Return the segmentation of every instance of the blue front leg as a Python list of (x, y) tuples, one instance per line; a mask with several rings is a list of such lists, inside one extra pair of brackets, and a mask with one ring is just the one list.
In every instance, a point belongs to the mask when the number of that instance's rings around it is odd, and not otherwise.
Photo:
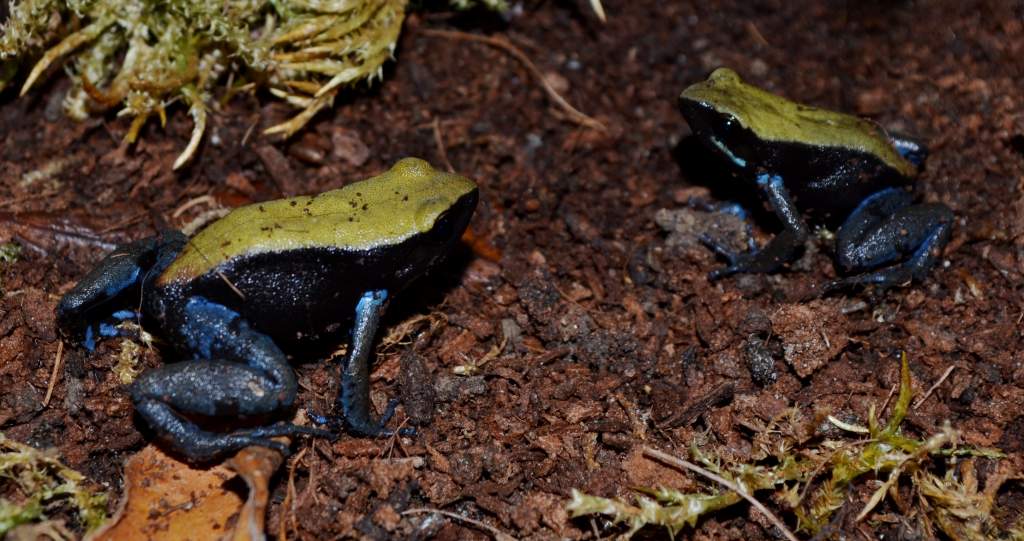
[[(370, 358), (376, 333), (385, 305), (388, 294), (386, 290), (377, 290), (364, 293), (356, 307), (350, 350), (346, 363), (342, 369), (340, 391), (337, 401), (344, 417), (344, 424), (350, 433), (365, 436), (388, 436), (394, 434), (392, 430), (385, 428), (397, 405), (397, 401), (391, 401), (380, 420), (374, 420), (371, 416), (369, 391), (370, 381)], [(401, 429), (400, 434), (413, 434), (413, 429)]]
[(147, 278), (160, 272), (180, 251), (186, 242), (185, 236), (176, 231), (168, 231), (161, 234), (117, 247), (71, 289), (60, 301), (56, 310), (58, 326), (66, 336), (92, 350), (98, 337), (109, 337), (121, 334), (110, 321), (121, 321), (139, 317), (134, 308), (138, 308), (141, 288)]
[(757, 184), (764, 192), (773, 211), (783, 224), (785, 228), (762, 248), (743, 253), (737, 253), (707, 236), (701, 240), (729, 262), (729, 266), (710, 272), (709, 279), (714, 280), (737, 273), (763, 273), (775, 271), (784, 264), (795, 259), (807, 238), (807, 227), (785, 186), (782, 177), (775, 175), (762, 174), (757, 177)]

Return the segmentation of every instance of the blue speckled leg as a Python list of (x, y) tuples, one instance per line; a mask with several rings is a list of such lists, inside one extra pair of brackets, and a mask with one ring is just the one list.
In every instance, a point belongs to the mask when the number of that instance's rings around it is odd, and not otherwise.
[[(912, 196), (903, 190), (890, 188), (865, 199), (851, 214), (836, 234), (836, 260), (841, 271), (848, 274), (861, 273), (832, 281), (823, 287), (823, 291), (859, 284), (874, 284), (886, 287), (923, 279), (937, 260), (944, 245), (948, 242), (954, 217), (950, 208), (940, 204), (912, 204)], [(886, 265), (893, 265), (873, 272), (866, 272)]]
[(745, 253), (736, 253), (716, 240), (706, 236), (700, 240), (729, 262), (727, 267), (713, 271), (709, 275), (709, 279), (714, 280), (737, 273), (761, 273), (772, 272), (784, 264), (796, 258), (807, 237), (807, 227), (784, 185), (783, 179), (779, 176), (762, 174), (757, 179), (758, 185), (765, 193), (771, 207), (776, 215), (784, 225), (784, 229), (765, 246), (759, 249), (753, 248)]
[(180, 251), (186, 240), (180, 232), (168, 231), (161, 234), (117, 247), (71, 289), (60, 301), (56, 310), (58, 326), (67, 337), (93, 351), (97, 337), (117, 336), (121, 334), (115, 327), (116, 322), (139, 317), (134, 308), (138, 308), (140, 288), (148, 276), (163, 269)]
[(285, 355), (269, 337), (253, 329), (235, 311), (197, 296), (189, 300), (184, 307), (183, 319), (186, 323), (179, 333), (197, 360), (169, 364), (146, 372), (131, 385), (131, 394), (137, 410), (159, 436), (166, 440), (175, 451), (194, 461), (208, 461), (250, 445), (270, 447), (287, 453), (287, 447), (271, 440), (271, 436), (308, 434), (330, 436), (329, 432), (291, 424), (281, 423), (227, 433), (205, 431), (184, 416), (235, 418), (244, 417), (264, 418), (286, 411), (293, 406), (297, 390), (296, 379)]
[[(344, 416), (343, 423), (349, 432), (358, 435), (375, 437), (392, 435), (395, 431), (385, 428), (397, 405), (397, 401), (392, 399), (380, 420), (373, 420), (370, 410), (369, 382), (370, 376), (370, 359), (375, 336), (388, 294), (383, 290), (365, 292), (357, 304), (352, 333), (352, 337), (349, 355), (343, 368), (340, 390), (337, 403)], [(401, 434), (415, 434), (413, 429), (405, 428), (400, 431)], [(333, 420), (321, 417), (318, 421), (331, 424)]]

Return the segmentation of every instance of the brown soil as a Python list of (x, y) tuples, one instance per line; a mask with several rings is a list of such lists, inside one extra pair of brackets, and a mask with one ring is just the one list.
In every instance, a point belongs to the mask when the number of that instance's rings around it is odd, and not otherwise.
[[(485, 539), (488, 534), (461, 523), (398, 513), (411, 508), (436, 507), (483, 521), (518, 538), (592, 538), (602, 519), (569, 521), (564, 507), (572, 487), (601, 495), (630, 495), (630, 486), (663, 483), (685, 488), (694, 484), (637, 455), (642, 444), (682, 455), (693, 440), (713, 442), (740, 461), (751, 453), (746, 419), (766, 419), (790, 405), (863, 421), (869, 404), (882, 404), (898, 379), (898, 351), (909, 353), (916, 392), (922, 393), (952, 365), (955, 369), (903, 426), (916, 438), (934, 433), (947, 418), (969, 444), (1000, 447), (1019, 463), (1024, 457), (1024, 295), (1024, 5), (1010, 1), (950, 2), (606, 2), (608, 25), (595, 21), (584, 1), (533, 3), (509, 21), (438, 13), (411, 17), (384, 83), (352, 94), (289, 143), (244, 136), (281, 120), (289, 109), (269, 98), (235, 98), (214, 115), (198, 160), (177, 174), (169, 168), (192, 128), (179, 106), (165, 130), (150, 121), (134, 149), (119, 146), (129, 122), (111, 116), (77, 125), (58, 112), (66, 81), (59, 72), (28, 98), (3, 94), (0, 112), (0, 241), (16, 240), (24, 249), (20, 261), (0, 267), (0, 431), (40, 448), (56, 447), (66, 463), (118, 494), (122, 463), (147, 440), (124, 388), (112, 371), (122, 353), (120, 340), (105, 340), (94, 354), (70, 347), (48, 405), (43, 405), (58, 344), (52, 313), (57, 300), (112, 244), (149, 235), (165, 224), (180, 228), (211, 207), (202, 203), (175, 217), (175, 208), (206, 194), (227, 206), (276, 197), (283, 191), (316, 192), (369, 176), (409, 154), (451, 166), (480, 183), (483, 199), (471, 226), (484, 248), (501, 251), (496, 261), (464, 252), (402, 295), (388, 316), (389, 329), (417, 314), (432, 314), (378, 356), (373, 391), (378, 408), (395, 395), (405, 400), (399, 415), (421, 425), (414, 439), (302, 441), (290, 466), (296, 489), (294, 509), (282, 507), (288, 484), (282, 474), (268, 522), (273, 533), (285, 519), (290, 538), (329, 539), (352, 534), (372, 538)], [(725, 177), (690, 165), (701, 160), (674, 105), (678, 91), (724, 64), (757, 84), (801, 101), (872, 117), (886, 127), (920, 136), (933, 150), (918, 184), (924, 198), (948, 204), (960, 218), (944, 260), (924, 283), (885, 292), (853, 291), (809, 303), (799, 300), (809, 287), (835, 276), (827, 242), (819, 240), (789, 272), (708, 282), (706, 274), (723, 263), (693, 242), (671, 242), (654, 219), (660, 208), (675, 209)], [(609, 126), (605, 134), (564, 120), (523, 65), (498, 48), (426, 34), (431, 27), (504, 35), (527, 54), (575, 106)], [(699, 523), (700, 538), (774, 539), (757, 513), (743, 505)], [(300, 361), (301, 406), (324, 411), (336, 389), (336, 369), (322, 357)], [(1024, 497), (1012, 489), (999, 500), (1009, 512), (1022, 512)], [(900, 532), (900, 520), (886, 514), (878, 534)], [(776, 230), (773, 219), (758, 218), (761, 242)], [(24, 174), (49, 166), (56, 173), (30, 183)], [(147, 367), (164, 361), (159, 351), (142, 349)], [(453, 371), (493, 356), (470, 376)], [(858, 508), (870, 492), (852, 495)], [(879, 512), (899, 512), (886, 502)]]

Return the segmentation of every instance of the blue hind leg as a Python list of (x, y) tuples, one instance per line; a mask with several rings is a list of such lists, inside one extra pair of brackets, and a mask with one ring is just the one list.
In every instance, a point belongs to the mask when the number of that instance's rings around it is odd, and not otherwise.
[(887, 287), (923, 279), (936, 262), (949, 238), (954, 217), (951, 210), (943, 204), (912, 204), (911, 195), (901, 190), (893, 188), (878, 193), (865, 200), (850, 216), (837, 233), (837, 262), (841, 271), (849, 276), (835, 280), (825, 285), (823, 291), (854, 285), (872, 284)]
[[(378, 420), (373, 419), (369, 395), (370, 375), (370, 359), (374, 340), (380, 319), (383, 314), (388, 293), (384, 290), (365, 292), (356, 306), (350, 349), (346, 362), (342, 370), (340, 391), (337, 400), (337, 406), (342, 412), (342, 418), (319, 415), (310, 415), (315, 422), (329, 426), (343, 425), (347, 431), (355, 435), (375, 437), (393, 435), (394, 431), (385, 427), (397, 407), (397, 400), (390, 401), (382, 417)], [(405, 435), (415, 434), (415, 428), (402, 428), (399, 433)]]
[(194, 422), (195, 418), (223, 418), (230, 427), (239, 420), (272, 418), (292, 408), (297, 394), (297, 381), (285, 355), (270, 337), (254, 329), (233, 310), (200, 297), (189, 299), (183, 308), (183, 327), (177, 330), (186, 349), (195, 356), (194, 360), (173, 363), (146, 371), (132, 384), (130, 392), (137, 411), (160, 437), (175, 451), (193, 461), (209, 461), (251, 445), (273, 448), (287, 455), (288, 447), (269, 438), (275, 436), (305, 434), (332, 437), (327, 431), (281, 422), (226, 432), (206, 430)]

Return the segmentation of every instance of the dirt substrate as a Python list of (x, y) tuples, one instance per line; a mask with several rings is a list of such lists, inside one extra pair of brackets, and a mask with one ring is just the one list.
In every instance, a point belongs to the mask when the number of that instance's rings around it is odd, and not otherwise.
[[(907, 416), (904, 431), (925, 438), (949, 421), (968, 445), (1000, 447), (1019, 466), (1024, 459), (1024, 296), (1024, 6), (1019, 2), (604, 2), (611, 20), (602, 26), (581, 2), (530, 3), (508, 20), (437, 13), (411, 16), (383, 84), (349, 95), (289, 143), (255, 136), (290, 111), (266, 97), (237, 97), (215, 114), (196, 162), (176, 174), (170, 167), (192, 127), (177, 108), (165, 130), (150, 121), (134, 149), (119, 147), (129, 121), (108, 117), (76, 125), (59, 112), (67, 79), (57, 72), (41, 90), (21, 100), (9, 91), (0, 100), (0, 241), (16, 240), (24, 249), (17, 263), (0, 265), (0, 431), (39, 448), (56, 447), (65, 462), (117, 497), (122, 463), (148, 440), (115, 371), (124, 347), (120, 340), (105, 340), (94, 354), (70, 347), (50, 401), (44, 405), (58, 343), (52, 313), (58, 299), (111, 245), (190, 223), (216, 203), (232, 206), (295, 192), (317, 192), (377, 173), (401, 157), (417, 155), (477, 180), (483, 197), (472, 224), (482, 258), (466, 248), (399, 297), (386, 322), (406, 333), (378, 355), (372, 393), (379, 412), (390, 397), (403, 398), (399, 416), (420, 427), (414, 439), (301, 441), (291, 464), (297, 495), (293, 508), (282, 508), (287, 482), (277, 484), (269, 531), (286, 519), (290, 538), (329, 539), (351, 535), (373, 538), (485, 539), (489, 535), (463, 523), (398, 514), (409, 508), (437, 507), (487, 523), (518, 538), (594, 538), (603, 520), (569, 519), (564, 507), (572, 487), (603, 496), (630, 496), (630, 487), (663, 484), (693, 490), (695, 482), (639, 455), (643, 444), (685, 457), (691, 442), (706, 444), (729, 461), (752, 457), (751, 429), (790, 407), (863, 423), (870, 404), (882, 405), (898, 380), (898, 352), (907, 351), (918, 396), (952, 368), (944, 382)], [(830, 243), (819, 237), (786, 273), (708, 281), (707, 273), (723, 264), (681, 227), (671, 235), (673, 213), (693, 195), (759, 201), (695, 146), (674, 102), (680, 90), (719, 66), (730, 66), (752, 82), (797, 100), (871, 117), (887, 128), (917, 135), (932, 149), (918, 189), (924, 199), (948, 204), (959, 217), (943, 262), (924, 283), (885, 292), (852, 291), (813, 301), (801, 300), (812, 286), (834, 277)], [(605, 132), (573, 124), (557, 111), (523, 65), (499, 48), (425, 33), (442, 28), (503, 35), (530, 57), (571, 103), (608, 126)], [(745, 504), (700, 522), (695, 538), (774, 539), (775, 533)], [(322, 357), (297, 359), (302, 408), (328, 410), (337, 387), (336, 369)], [(913, 534), (915, 522), (888, 501), (879, 508), (876, 535)], [(998, 500), (1007, 517), (1024, 511), (1021, 486), (1008, 484)], [(770, 215), (760, 213), (756, 230), (761, 243), (778, 229)], [(168, 360), (157, 350), (141, 349), (146, 367)], [(861, 508), (871, 487), (850, 494), (850, 506)], [(851, 513), (839, 529), (856, 530)]]

